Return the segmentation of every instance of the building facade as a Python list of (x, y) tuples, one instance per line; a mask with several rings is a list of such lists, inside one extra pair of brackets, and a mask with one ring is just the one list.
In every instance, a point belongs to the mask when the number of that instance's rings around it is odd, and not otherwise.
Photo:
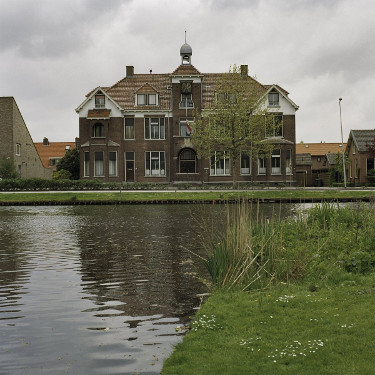
[(332, 180), (331, 170), (337, 162), (337, 154), (342, 154), (343, 150), (345, 150), (346, 144), (338, 143), (331, 143), (322, 142), (318, 143), (300, 143), (296, 145), (297, 165), (297, 186), (313, 186), (317, 187), (326, 186), (330, 186), (332, 182), (337, 182)]
[(56, 171), (56, 167), (58, 162), (64, 157), (67, 151), (76, 147), (76, 142), (50, 142), (47, 138), (43, 138), (43, 142), (35, 142), (34, 144), (40, 157), (44, 167), (53, 171)]
[(369, 183), (374, 183), (375, 179), (375, 130), (370, 129), (368, 130), (351, 130), (349, 134), (346, 150), (347, 159), (346, 170), (347, 181), (355, 185), (361, 185)]
[[(255, 160), (244, 154), (235, 171), (230, 169), (230, 160), (226, 157), (215, 160), (214, 156), (208, 160), (199, 158), (190, 137), (190, 133), (195, 111), (207, 110), (215, 97), (215, 85), (220, 76), (226, 73), (201, 73), (191, 64), (192, 48), (186, 42), (180, 49), (181, 64), (170, 74), (135, 74), (133, 66), (126, 66), (126, 76), (111, 87), (96, 87), (76, 110), (79, 115), (79, 135), (81, 168), (80, 179), (98, 178), (104, 181), (169, 183), (214, 183), (231, 182), (235, 173), (238, 182), (260, 182), (273, 184), (284, 183), (295, 184), (295, 113), (298, 107), (288, 96), (287, 92), (277, 85), (258, 85), (264, 94), (263, 103), (269, 111), (282, 120), (282, 127), (277, 134), (265, 135), (265, 139), (275, 145), (271, 156)], [(253, 79), (248, 76), (247, 65), (242, 65), (241, 70), (245, 79)]]
[(40, 158), (24, 120), (15, 100), (13, 97), (0, 97), (0, 126), (2, 138), (0, 144), (0, 158), (7, 158), (12, 160), (18, 173), (21, 178), (29, 178), (33, 177), (46, 178), (51, 178), (53, 172), (44, 167)]

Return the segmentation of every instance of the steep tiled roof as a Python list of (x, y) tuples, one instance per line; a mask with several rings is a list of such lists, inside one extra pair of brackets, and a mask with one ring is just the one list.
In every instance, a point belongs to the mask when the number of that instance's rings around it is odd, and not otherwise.
[(350, 131), (350, 135), (354, 141), (359, 152), (365, 152), (368, 150), (367, 145), (373, 142), (375, 138), (375, 130), (352, 130)]
[(131, 77), (125, 77), (111, 87), (105, 90), (123, 109), (135, 109), (135, 97), (136, 93), (141, 87), (145, 87), (148, 85), (155, 89), (159, 96), (159, 106), (136, 107), (136, 109), (155, 109), (168, 110), (170, 107), (170, 90), (167, 89), (170, 84), (170, 74), (135, 74)]
[[(338, 152), (342, 152), (342, 148), (341, 143), (298, 143), (300, 144), (296, 144), (296, 154), (307, 153), (308, 153), (313, 156), (321, 156), (325, 155), (329, 153), (337, 154)], [(344, 142), (344, 149), (346, 145)]]
[[(209, 108), (213, 102), (215, 94), (215, 90), (216, 84), (219, 78), (228, 73), (200, 73), (193, 65), (181, 65), (170, 74), (135, 74), (129, 77), (126, 77), (116, 83), (112, 86), (107, 88), (102, 88), (112, 99), (116, 101), (119, 106), (126, 110), (169, 110), (171, 106), (171, 93), (170, 88), (172, 76), (181, 76), (198, 75), (202, 77), (202, 108)], [(141, 92), (143, 89), (149, 92), (154, 89), (159, 95), (159, 102), (157, 106), (153, 106), (135, 107), (135, 96), (137, 92)], [(254, 84), (259, 91), (259, 97), (267, 92), (266, 87), (248, 75), (247, 79), (249, 83)], [(286, 91), (280, 88), (286, 95)]]
[(55, 167), (50, 166), (50, 159), (61, 158), (64, 156), (67, 150), (67, 147), (71, 148), (75, 148), (75, 142), (51, 142), (50, 141), (48, 145), (44, 145), (43, 142), (36, 142), (34, 144), (40, 157), (44, 167), (49, 168), (55, 169)]
[(201, 73), (192, 65), (181, 65), (173, 71), (172, 75), (201, 75)]

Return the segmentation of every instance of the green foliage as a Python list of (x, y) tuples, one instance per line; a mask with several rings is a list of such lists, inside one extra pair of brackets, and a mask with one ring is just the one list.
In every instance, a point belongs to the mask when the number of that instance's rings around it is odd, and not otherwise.
[(13, 162), (10, 158), (2, 158), (0, 161), (0, 178), (5, 179), (14, 179), (19, 177), (15, 166)]
[(52, 178), (55, 180), (67, 180), (71, 179), (72, 175), (71, 172), (68, 171), (64, 169), (57, 170), (59, 171), (54, 172)]
[(305, 216), (281, 221), (275, 220), (269, 222), (260, 220), (255, 221), (244, 203), (239, 203), (237, 208), (229, 212), (226, 232), (217, 239), (206, 244), (207, 257), (203, 261), (212, 279), (213, 285), (217, 288), (229, 289), (238, 288), (245, 290), (264, 288), (281, 282), (306, 281), (317, 283), (333, 282), (338, 279), (338, 275), (346, 272), (365, 274), (375, 270), (375, 228), (373, 224), (375, 220), (375, 211), (370, 207), (363, 206), (355, 209), (348, 207), (340, 207), (336, 204), (323, 204), (313, 207)]
[[(232, 166), (232, 170), (235, 171), (242, 151), (250, 156), (270, 153), (273, 147), (271, 143), (264, 142), (266, 129), (271, 130), (276, 126), (271, 116), (264, 116), (268, 111), (259, 104), (265, 89), (254, 79), (241, 73), (240, 67), (234, 65), (227, 74), (222, 75), (218, 80), (215, 87), (215, 97), (210, 108), (203, 111), (197, 108), (192, 126), (192, 142), (197, 151), (199, 157), (210, 158), (214, 151), (228, 151)], [(222, 153), (218, 158), (225, 158)], [(236, 174), (232, 172), (234, 179)]]
[(79, 151), (75, 148), (71, 149), (69, 149), (61, 160), (57, 163), (56, 170), (58, 171), (62, 170), (69, 171), (71, 174), (71, 179), (76, 180), (80, 179), (79, 178), (80, 168), (80, 162)]

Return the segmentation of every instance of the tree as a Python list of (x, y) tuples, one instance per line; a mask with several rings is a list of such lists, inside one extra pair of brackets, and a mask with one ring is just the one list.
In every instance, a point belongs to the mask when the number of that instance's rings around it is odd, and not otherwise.
[(58, 171), (63, 170), (67, 171), (71, 173), (71, 179), (75, 180), (79, 180), (80, 166), (79, 151), (75, 148), (71, 149), (69, 149), (61, 160), (57, 163), (56, 170)]
[[(339, 151), (335, 156), (334, 163), (330, 168), (330, 180), (331, 184), (336, 183), (343, 183), (344, 181), (343, 166), (343, 154)], [(349, 155), (345, 154), (345, 168), (350, 165), (350, 161), (347, 156)]]
[(221, 75), (217, 81), (215, 94), (211, 107), (202, 111), (196, 109), (194, 122), (191, 126), (192, 130), (192, 142), (197, 151), (198, 157), (210, 158), (211, 164), (229, 156), (233, 178), (233, 186), (236, 182), (236, 168), (241, 157), (242, 152), (251, 157), (261, 155), (266, 156), (270, 154), (273, 148), (272, 143), (265, 140), (266, 132), (274, 133), (275, 129), (281, 126), (281, 123), (275, 123), (275, 117), (267, 114), (267, 107), (260, 101), (265, 93), (264, 87), (251, 77), (242, 74), (240, 67), (235, 65), (225, 74)]
[(5, 179), (14, 179), (19, 177), (19, 175), (13, 162), (10, 158), (2, 158), (0, 161), (0, 178)]

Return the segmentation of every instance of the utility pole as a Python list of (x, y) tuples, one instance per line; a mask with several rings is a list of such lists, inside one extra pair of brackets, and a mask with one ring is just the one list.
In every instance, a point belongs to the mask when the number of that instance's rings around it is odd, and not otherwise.
[(339, 98), (340, 119), (341, 134), (342, 144), (342, 156), (343, 170), (344, 184), (345, 190), (347, 186), (346, 181), (346, 176), (345, 159), (345, 154), (343, 138), (342, 118), (341, 105), (342, 98)]

